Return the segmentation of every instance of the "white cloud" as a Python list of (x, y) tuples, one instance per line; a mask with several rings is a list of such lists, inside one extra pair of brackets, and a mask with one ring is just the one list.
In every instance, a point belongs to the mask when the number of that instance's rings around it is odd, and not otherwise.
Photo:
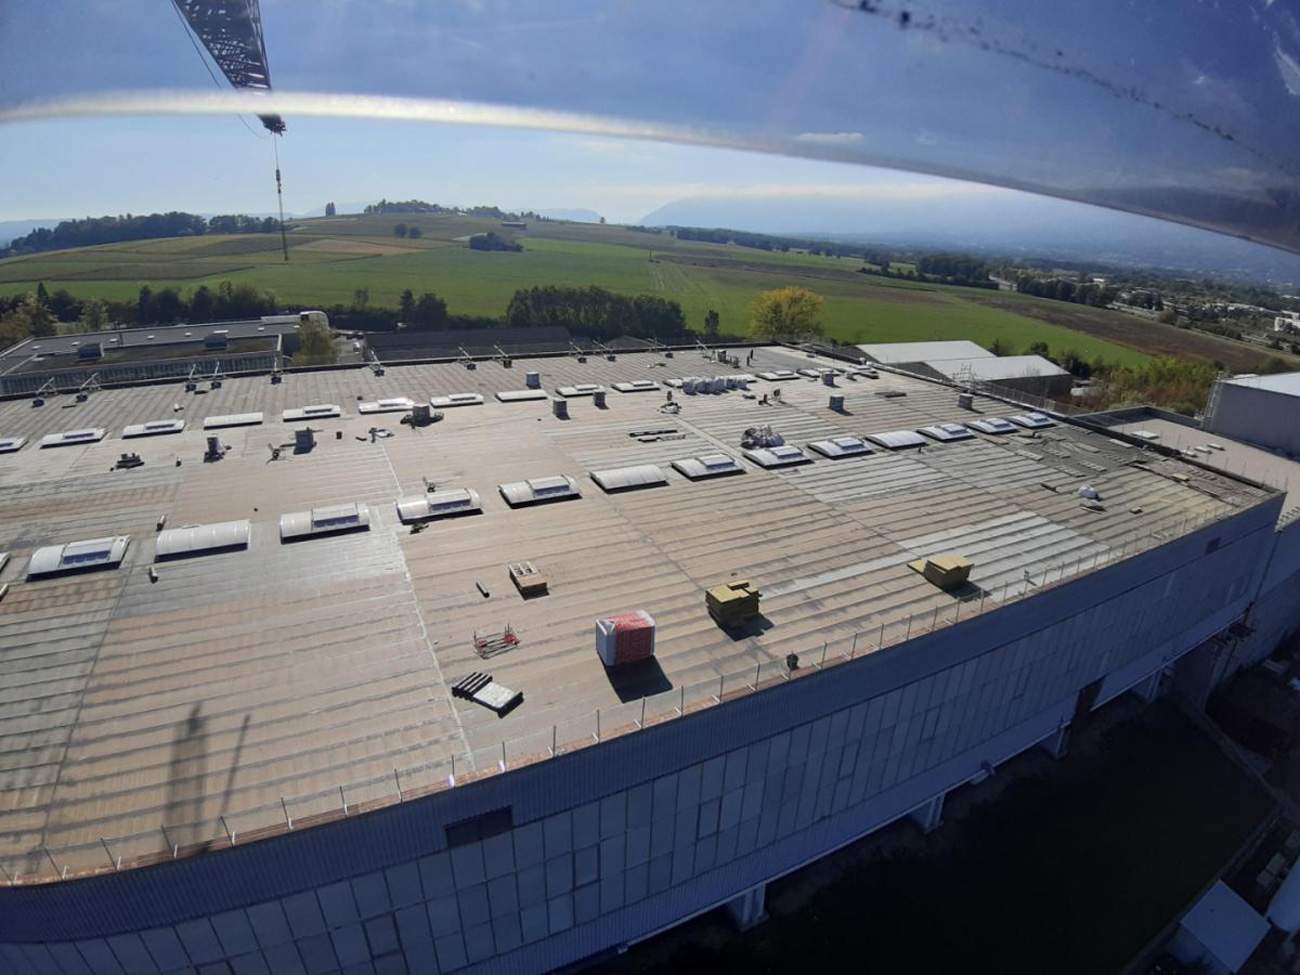
[(804, 143), (835, 146), (854, 145), (861, 143), (866, 139), (861, 132), (843, 132), (807, 132), (801, 133), (795, 137), (795, 141)]

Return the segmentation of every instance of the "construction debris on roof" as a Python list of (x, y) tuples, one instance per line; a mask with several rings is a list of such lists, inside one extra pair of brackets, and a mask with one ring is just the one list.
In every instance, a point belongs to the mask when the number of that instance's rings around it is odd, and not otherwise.
[(539, 572), (531, 561), (521, 561), (508, 564), (508, 572), (512, 581), (522, 596), (526, 598), (547, 594), (549, 590), (548, 579)]
[(947, 553), (916, 560), (908, 563), (908, 567), (923, 575), (925, 579), (941, 589), (948, 591), (958, 588), (967, 582), (974, 563), (963, 556)]
[(494, 682), (490, 673), (474, 672), (452, 685), (451, 691), (454, 696), (466, 699), (485, 707), (503, 717), (523, 702), (523, 692), (515, 691)]
[(644, 609), (596, 619), (596, 649), (605, 667), (613, 667), (644, 660), (654, 655), (656, 628), (655, 620)]

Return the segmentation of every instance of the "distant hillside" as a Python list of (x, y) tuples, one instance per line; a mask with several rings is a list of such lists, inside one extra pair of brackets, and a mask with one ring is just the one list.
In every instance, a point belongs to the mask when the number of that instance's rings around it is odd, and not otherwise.
[(1264, 281), (1286, 290), (1300, 283), (1300, 256), (1185, 226), (1066, 201), (989, 188), (977, 188), (971, 192), (942, 197), (857, 198), (833, 195), (803, 196), (733, 195), (676, 200), (643, 217), (643, 224), (725, 228), (797, 236), (817, 236), (896, 246), (948, 249), (1021, 259), (1030, 257), (1093, 261), (1114, 266), (1148, 267), (1174, 273), (1255, 282)]

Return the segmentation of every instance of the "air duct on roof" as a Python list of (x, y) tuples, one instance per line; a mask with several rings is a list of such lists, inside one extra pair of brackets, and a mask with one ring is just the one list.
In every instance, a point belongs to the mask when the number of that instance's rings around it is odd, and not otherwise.
[(130, 541), (130, 536), (115, 536), (88, 540), (39, 548), (30, 557), (27, 569), (27, 577), (50, 575), (65, 572), (84, 571), (103, 568), (116, 568), (124, 558)]
[(582, 497), (576, 481), (567, 475), (558, 475), (501, 484), (498, 487), (500, 495), (513, 507)]
[(282, 422), (297, 422), (314, 419), (333, 418), (339, 418), (342, 414), (341, 406), (334, 404), (318, 404), (284, 410), (282, 416)]
[(169, 420), (151, 421), (141, 424), (129, 425), (123, 429), (122, 435), (124, 439), (180, 433), (185, 429), (185, 421), (179, 419)]
[(825, 440), (808, 443), (809, 447), (824, 456), (835, 459), (873, 453), (872, 449), (863, 439), (852, 436), (840, 436)]
[(40, 448), (46, 448), (96, 442), (104, 438), (105, 432), (104, 428), (89, 428), (49, 434), (43, 437), (40, 442)]
[(396, 507), (399, 518), (403, 523), (419, 522), (457, 515), (481, 512), (481, 502), (479, 494), (471, 489), (452, 489), (403, 498), (396, 501)]
[(672, 461), (673, 468), (691, 480), (697, 480), (744, 473), (745, 469), (732, 457), (723, 453), (713, 453)]
[(212, 416), (205, 419), (203, 425), (205, 430), (257, 425), (263, 424), (264, 415), (261, 411), (248, 413)]
[(280, 534), (282, 542), (294, 539), (359, 530), (368, 530), (370, 523), (369, 507), (364, 504), (351, 503), (316, 508), (282, 515), (280, 519)]
[(657, 465), (647, 464), (617, 468), (591, 471), (589, 474), (592, 480), (608, 493), (667, 484), (667, 477)]
[(162, 531), (157, 535), (155, 545), (155, 560), (178, 558), (237, 548), (247, 548), (251, 529), (248, 519), (228, 522), (187, 526)]

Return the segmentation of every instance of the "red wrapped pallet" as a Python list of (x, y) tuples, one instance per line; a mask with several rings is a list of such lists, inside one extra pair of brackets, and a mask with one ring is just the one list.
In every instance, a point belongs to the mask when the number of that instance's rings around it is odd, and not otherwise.
[(596, 620), (596, 641), (598, 654), (605, 666), (610, 667), (646, 659), (654, 655), (656, 623), (646, 611), (638, 610)]

